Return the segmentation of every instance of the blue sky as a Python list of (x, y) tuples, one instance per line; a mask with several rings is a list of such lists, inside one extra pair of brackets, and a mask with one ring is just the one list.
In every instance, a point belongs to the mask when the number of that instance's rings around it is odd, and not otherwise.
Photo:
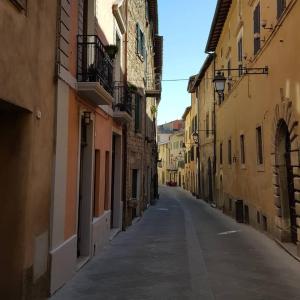
[[(188, 78), (199, 71), (206, 56), (204, 52), (215, 8), (217, 0), (190, 0), (186, 1), (180, 0), (158, 0), (159, 6), (159, 26), (160, 34), (164, 36), (164, 56), (163, 79), (183, 79)], [(166, 122), (181, 118), (185, 109), (190, 103), (190, 94), (187, 93), (187, 81), (180, 81), (178, 82), (163, 82), (162, 98), (158, 111), (158, 124), (162, 124)]]

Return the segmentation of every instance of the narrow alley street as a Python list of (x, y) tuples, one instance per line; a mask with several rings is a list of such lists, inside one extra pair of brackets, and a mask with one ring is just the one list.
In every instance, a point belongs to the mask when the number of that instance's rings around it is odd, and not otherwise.
[(100, 256), (94, 257), (92, 261), (84, 267), (61, 289), (50, 300), (117, 299), (208, 299), (233, 300), (238, 299), (249, 300), (270, 299), (274, 300), (299, 299), (300, 291), (299, 279), (300, 275), (300, 265), (272, 240), (249, 226), (237, 223), (231, 219), (201, 200), (197, 200), (188, 193), (180, 189), (167, 187), (160, 187), (160, 198), (155, 206), (149, 208), (145, 213), (141, 221), (132, 226), (125, 232), (120, 233), (105, 249)]

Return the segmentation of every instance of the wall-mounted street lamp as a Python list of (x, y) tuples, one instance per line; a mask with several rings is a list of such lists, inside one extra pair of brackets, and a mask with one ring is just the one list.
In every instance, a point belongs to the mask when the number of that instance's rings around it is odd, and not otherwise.
[(222, 96), (224, 92), (225, 88), (225, 84), (227, 79), (225, 77), (223, 72), (219, 71), (217, 71), (217, 73), (214, 78), (213, 81), (213, 82), (215, 86), (215, 91), (219, 94), (217, 95)]
[(192, 137), (194, 141), (194, 143), (198, 145), (199, 143), (199, 135), (196, 131), (192, 133)]

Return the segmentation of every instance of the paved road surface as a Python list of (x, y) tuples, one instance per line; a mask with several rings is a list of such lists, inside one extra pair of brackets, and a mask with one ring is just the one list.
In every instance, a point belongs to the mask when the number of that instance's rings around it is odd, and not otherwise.
[(300, 263), (296, 261), (280, 248), (269, 238), (246, 225), (238, 224), (233, 220), (200, 200), (196, 200), (188, 193), (176, 188), (161, 187), (160, 198), (156, 206), (150, 208), (139, 223), (135, 224), (125, 232), (120, 233), (98, 258), (97, 256), (79, 272), (76, 276), (51, 298), (51, 300), (100, 300), (104, 299), (137, 300), (157, 299), (165, 300), (169, 299), (234, 300), (300, 300)]

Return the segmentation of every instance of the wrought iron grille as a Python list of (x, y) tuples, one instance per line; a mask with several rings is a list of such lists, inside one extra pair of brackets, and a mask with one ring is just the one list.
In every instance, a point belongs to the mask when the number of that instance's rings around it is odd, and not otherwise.
[(132, 105), (131, 98), (132, 96), (128, 89), (126, 85), (116, 85), (114, 88), (114, 98), (113, 109), (116, 111), (124, 111), (131, 115), (132, 113)]
[(77, 78), (78, 82), (99, 82), (103, 86), (105, 90), (113, 96), (114, 89), (113, 88), (113, 65), (112, 61), (106, 51), (104, 46), (100, 40), (97, 35), (77, 35), (77, 44), (78, 50), (77, 54), (78, 58), (77, 71)]

